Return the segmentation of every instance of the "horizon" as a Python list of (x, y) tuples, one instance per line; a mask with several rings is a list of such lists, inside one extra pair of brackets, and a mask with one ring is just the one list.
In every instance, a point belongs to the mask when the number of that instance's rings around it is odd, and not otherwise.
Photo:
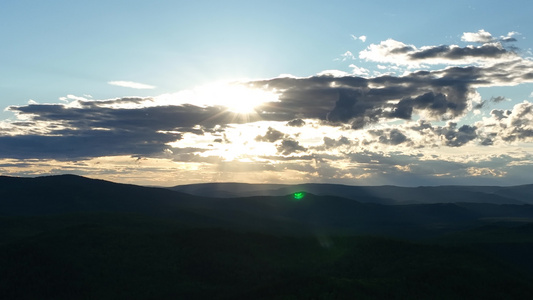
[(107, 179), (95, 178), (85, 175), (80, 175), (69, 173), (62, 174), (50, 174), (34, 176), (22, 176), (0, 175), (0, 177), (23, 178), (31, 179), (47, 177), (73, 176), (93, 180), (101, 180), (121, 184), (129, 184), (147, 187), (162, 188), (170, 188), (183, 186), (196, 185), (221, 184), (223, 185), (227, 184), (232, 185), (274, 185), (283, 186), (314, 185), (335, 185), (353, 187), (388, 187), (411, 188), (438, 187), (500, 187), (504, 188), (509, 187), (516, 187), (533, 185), (533, 183), (504, 185), (499, 186), (489, 185), (463, 185), (459, 184), (455, 185), (425, 185), (405, 186), (385, 184), (386, 185), (354, 185), (338, 183), (308, 182), (291, 184), (283, 183), (258, 183), (236, 182), (227, 182), (223, 181), (213, 182), (203, 182), (183, 184), (168, 186), (146, 185), (130, 183), (124, 183), (116, 181), (112, 181)]
[(339, 184), (353, 186), (513, 186), (530, 184), (533, 165), (533, 29), (529, 16), (533, 3), (490, 4), (477, 0), (442, 3), (399, 3), (391, 1), (360, 3), (339, 0), (330, 2), (274, 1), (266, 5), (257, 1), (221, 3), (213, 1), (161, 1), (156, 3), (109, 1), (40, 3), (36, 1), (7, 1), (0, 5), (0, 15), (6, 25), (0, 29), (6, 45), (0, 52), (0, 175), (26, 177), (70, 174), (122, 183), (161, 187), (203, 183), (298, 184)]

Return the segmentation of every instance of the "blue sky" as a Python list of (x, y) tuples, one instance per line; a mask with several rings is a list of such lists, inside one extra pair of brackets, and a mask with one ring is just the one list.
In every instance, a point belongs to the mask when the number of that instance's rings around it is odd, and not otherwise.
[[(533, 85), (526, 72), (510, 83), (497, 78), (491, 66), (520, 58), (524, 69), (530, 68), (533, 33), (530, 16), (533, 6), (530, 1), (454, 1), (442, 2), (412, 1), (405, 3), (394, 1), (70, 1), (8, 1), (0, 3), (0, 107), (9, 109), (0, 113), (0, 173), (7, 175), (36, 175), (54, 173), (72, 173), (127, 182), (169, 185), (205, 181), (293, 182), (309, 181), (354, 184), (397, 184), (404, 185), (461, 183), (484, 184), (512, 184), (530, 170), (531, 150), (530, 124), (521, 124), (519, 137), (492, 110), (513, 111), (503, 119), (510, 120), (522, 111), (528, 121), (527, 104), (532, 100)], [(135, 140), (122, 122), (134, 121), (117, 119), (113, 126), (108, 122), (83, 128), (73, 122), (73, 115), (51, 115), (52, 108), (78, 112), (75, 118), (93, 120), (94, 116), (76, 101), (99, 103), (103, 100), (116, 99), (111, 116), (120, 119), (119, 109), (147, 109), (145, 100), (129, 106), (117, 99), (155, 99), (153, 106), (202, 105), (206, 107), (228, 106), (234, 114), (241, 98), (263, 97), (212, 84), (216, 82), (238, 80), (278, 95), (278, 102), (290, 104), (289, 94), (307, 97), (303, 92), (317, 74), (365, 78), (375, 86), (382, 76), (403, 77), (421, 70), (435, 72), (436, 76), (452, 76), (446, 68), (477, 66), (487, 72), (476, 80), (489, 80), (490, 84), (471, 84), (460, 107), (445, 111), (425, 106), (416, 98), (430, 91), (451, 98), (450, 90), (413, 87), (413, 94), (400, 94), (387, 105), (365, 109), (365, 119), (359, 110), (335, 120), (335, 99), (318, 97), (314, 104), (330, 105), (323, 114), (310, 108), (292, 116), (305, 122), (306, 126), (286, 126), (288, 119), (268, 117), (282, 112), (265, 108), (255, 116), (240, 111), (233, 122), (176, 124), (159, 128), (142, 127), (144, 120), (135, 119), (138, 136), (155, 137)], [(500, 49), (499, 56), (441, 56), (415, 61), (409, 56), (442, 45), (477, 51)], [(401, 118), (386, 117), (376, 111), (388, 112), (392, 102), (413, 98), (414, 112)], [(89, 134), (107, 131), (125, 139), (124, 149), (110, 146), (106, 152), (107, 140)], [(432, 123), (431, 134), (413, 136), (409, 124), (423, 120)], [(297, 88), (270, 90), (263, 85), (285, 87), (289, 80), (265, 81), (278, 78), (282, 74), (300, 77)], [(385, 51), (399, 45), (411, 48), (404, 57)], [(66, 145), (74, 143), (84, 147), (46, 148), (49, 144)], [(361, 156), (369, 157), (383, 168), (368, 165)], [(401, 142), (391, 142), (398, 132), (406, 138)], [(453, 160), (455, 151), (471, 156)], [(354, 125), (358, 118), (365, 124), (361, 129)], [(504, 69), (514, 75), (519, 66)], [(154, 149), (143, 148), (146, 143), (153, 145)], [(298, 105), (309, 105), (304, 98)], [(348, 86), (359, 92), (360, 87)]]

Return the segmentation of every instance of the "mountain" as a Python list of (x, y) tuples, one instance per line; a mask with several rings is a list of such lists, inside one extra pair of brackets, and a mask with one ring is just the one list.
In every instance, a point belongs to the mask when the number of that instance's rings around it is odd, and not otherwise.
[[(289, 234), (342, 233), (355, 234), (375, 234), (414, 238), (446, 233), (501, 220), (533, 220), (533, 206), (525, 204), (459, 203), (444, 203), (393, 205), (375, 204), (389, 202), (388, 198), (379, 198), (376, 194), (392, 196), (394, 189), (403, 190), (404, 195), (412, 194), (414, 198), (423, 198), (424, 191), (430, 196), (438, 191), (442, 194), (453, 195), (464, 192), (460, 195), (486, 194), (490, 191), (501, 191), (500, 187), (492, 189), (478, 187), (482, 192), (468, 188), (452, 187), (450, 192), (446, 193), (446, 187), (422, 188), (374, 187), (370, 189), (330, 185), (310, 185), (286, 186), (275, 191), (294, 191), (303, 188), (320, 192), (319, 187), (324, 187), (323, 194), (332, 194), (337, 186), (343, 195), (352, 190), (351, 198), (304, 193), (303, 199), (295, 199), (292, 194), (277, 196), (261, 196), (230, 198), (220, 198), (196, 196), (173, 190), (115, 183), (70, 175), (30, 178), (0, 177), (0, 216), (12, 216), (53, 215), (69, 213), (133, 213), (176, 220), (187, 226), (218, 227), (249, 231)], [(250, 190), (259, 191), (257, 186), (244, 185)]]
[[(327, 195), (335, 191), (333, 185), (325, 186), (326, 195), (306, 192), (296, 196), (290, 193), (275, 196), (219, 197), (197, 196), (167, 189), (121, 184), (70, 175), (30, 178), (0, 177), (0, 295), (5, 299), (353, 299), (531, 299), (533, 274), (533, 205), (461, 202), (451, 203), (388, 205), (382, 203), (397, 203), (382, 195), (390, 195), (397, 187), (375, 187), (375, 193), (363, 192), (347, 197)], [(516, 188), (467, 187), (466, 192), (509, 196), (514, 200), (528, 195), (528, 185)], [(267, 190), (298, 191), (302, 186), (269, 186)], [(461, 189), (442, 187), (440, 192), (461, 193)], [(248, 191), (261, 192), (261, 186), (248, 186)], [(421, 198), (426, 188), (415, 189)], [(345, 187), (346, 194), (352, 187)]]
[(452, 186), (418, 187), (376, 186), (353, 186), (333, 184), (300, 184), (296, 185), (266, 184), (219, 183), (205, 183), (201, 184), (182, 185), (169, 188), (173, 190), (200, 196), (227, 198), (257, 196), (278, 196), (290, 194), (294, 192), (301, 191), (324, 196), (334, 196), (347, 198), (362, 202), (367, 202), (383, 204), (415, 204), (448, 203), (466, 202), (479, 203), (510, 204), (533, 204), (533, 185), (526, 185), (510, 187), (475, 186)]

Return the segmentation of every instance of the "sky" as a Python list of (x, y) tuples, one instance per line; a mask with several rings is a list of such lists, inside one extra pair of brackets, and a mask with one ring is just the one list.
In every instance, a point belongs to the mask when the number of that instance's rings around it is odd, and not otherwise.
[(267, 1), (60, 1), (4, 0), (0, 5), (0, 175), (19, 176), (74, 174), (126, 183), (162, 186), (207, 182), (294, 183), (312, 182), (357, 185), (513, 185), (533, 183), (533, 28), (530, 13), (533, 9), (532, 1)]

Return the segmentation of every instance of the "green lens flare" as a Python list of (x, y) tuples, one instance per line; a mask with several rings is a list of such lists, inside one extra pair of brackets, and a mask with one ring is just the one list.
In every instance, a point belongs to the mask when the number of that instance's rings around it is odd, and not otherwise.
[(301, 192), (297, 192), (293, 194), (294, 199), (299, 200), (303, 198), (304, 198), (305, 194), (306, 193)]

